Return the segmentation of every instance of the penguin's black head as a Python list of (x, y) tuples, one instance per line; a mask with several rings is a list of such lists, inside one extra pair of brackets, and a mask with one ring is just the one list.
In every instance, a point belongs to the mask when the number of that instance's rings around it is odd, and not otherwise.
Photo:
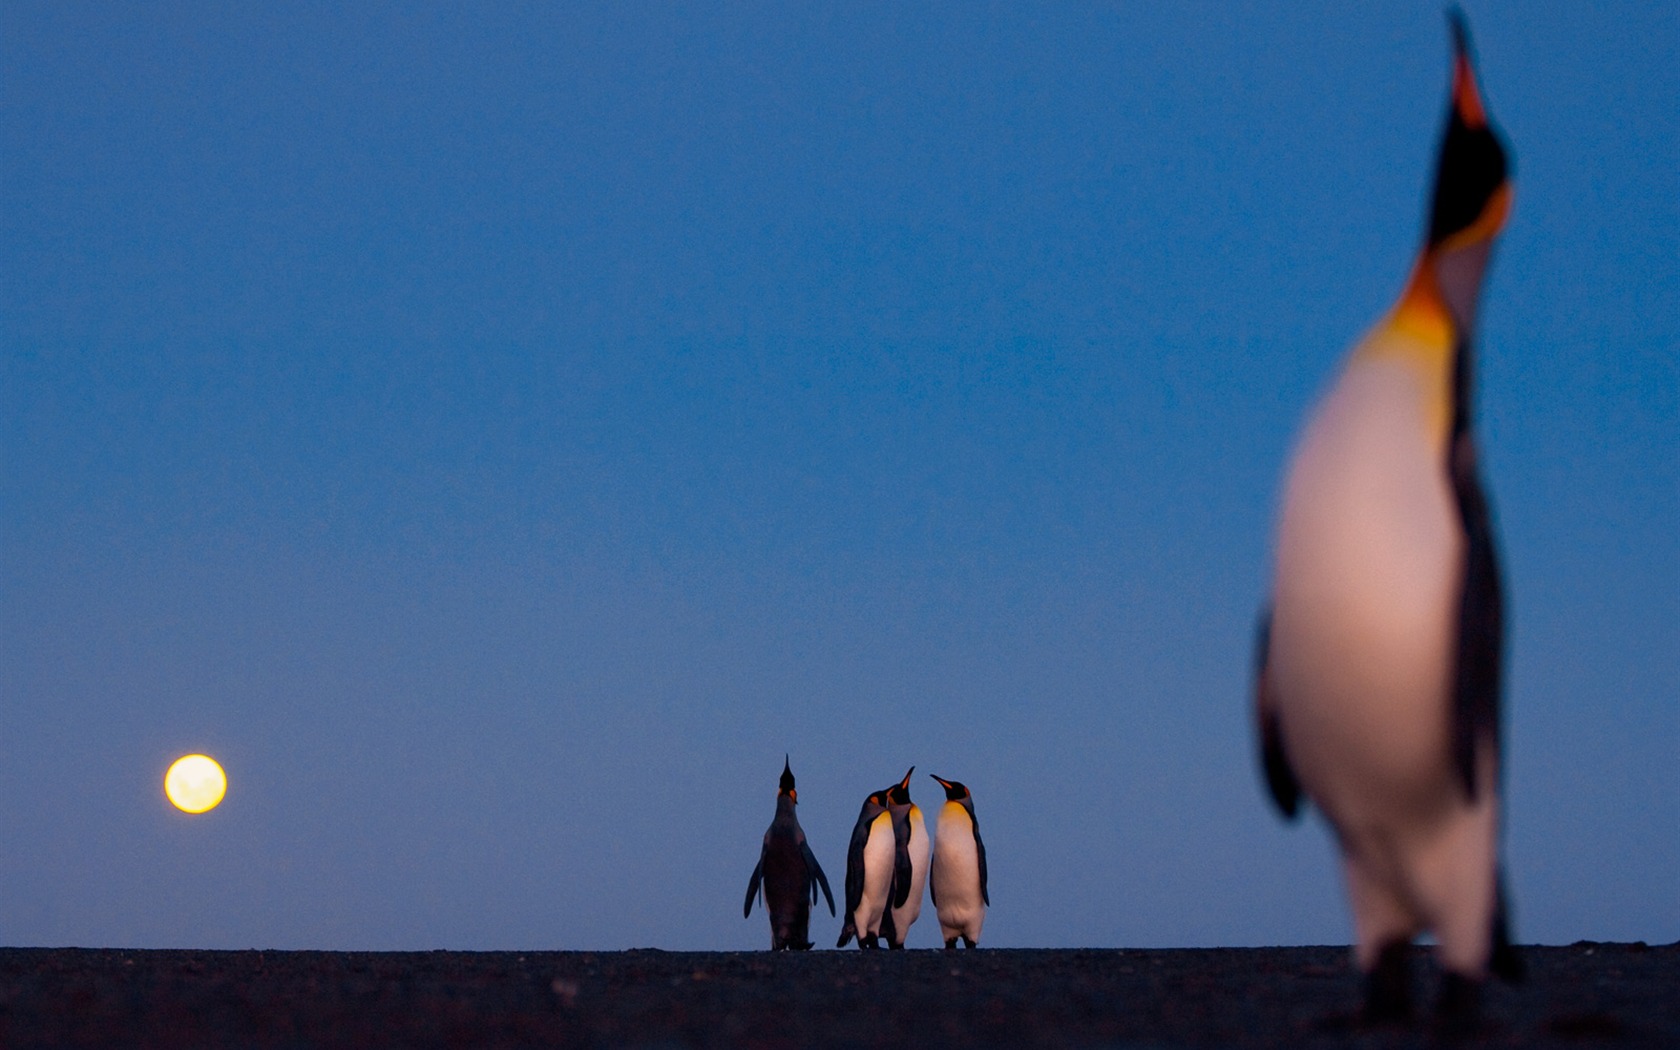
[(1509, 180), (1510, 164), (1500, 136), (1490, 122), (1481, 101), (1470, 46), (1468, 29), (1463, 14), (1455, 8), (1449, 12), (1455, 47), (1453, 82), (1446, 129), (1443, 134), (1431, 209), (1428, 243), (1431, 248), (1491, 241), (1503, 225), (1510, 202)]
[(929, 774), (945, 789), (947, 801), (959, 802), (970, 797), (970, 793), (966, 786), (960, 782), (948, 781), (935, 775)]
[(911, 800), (908, 788), (911, 776), (915, 770), (913, 765), (900, 783), (885, 790), (892, 805), (909, 805)]
[(797, 802), (797, 795), (795, 789), (795, 779), (786, 756), (784, 762), (784, 769), (780, 777), (779, 794), (785, 795)]
[(904, 806), (911, 805), (911, 774), (916, 772), (916, 766), (911, 766), (911, 773), (904, 773), (904, 779), (893, 785), (886, 786), (880, 790), (880, 796), (884, 798), (886, 806)]

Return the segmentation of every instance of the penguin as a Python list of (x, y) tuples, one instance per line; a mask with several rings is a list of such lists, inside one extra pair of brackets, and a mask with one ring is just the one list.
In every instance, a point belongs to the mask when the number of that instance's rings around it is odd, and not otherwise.
[(1303, 796), (1317, 807), (1335, 832), (1355, 926), (1355, 961), (1365, 980), (1364, 1019), (1375, 1024), (1403, 1020), (1413, 1013), (1407, 960), (1414, 937), (1431, 931), (1442, 975), (1436, 1017), (1448, 1025), (1474, 1022), (1486, 975), (1518, 981), (1524, 968), (1511, 942), (1499, 855), (1503, 630), (1502, 588), (1490, 508), (1480, 477), (1472, 417), (1472, 337), (1483, 274), (1512, 202), (1509, 156), (1481, 101), (1466, 23), (1456, 9), (1449, 14), (1454, 44), (1452, 81), (1426, 236), (1398, 303), (1355, 345), (1303, 431), (1286, 474), (1276, 535), (1272, 591), (1257, 632), (1254, 696), (1262, 770), (1271, 798), (1286, 819), (1296, 816)]
[(946, 800), (939, 814), (932, 860), (930, 894), (936, 909), (946, 950), (954, 950), (959, 936), (969, 950), (977, 947), (989, 902), (986, 851), (979, 830), (971, 794), (966, 785), (930, 774), (945, 790)]
[(896, 850), (892, 819), (888, 809), (887, 788), (872, 793), (865, 799), (851, 837), (847, 859), (845, 916), (837, 947), (843, 948), (856, 936), (860, 948), (877, 948), (882, 919), (893, 884)]
[(891, 949), (902, 949), (909, 929), (919, 916), (929, 868), (930, 844), (922, 812), (909, 797), (909, 782), (914, 770), (913, 765), (899, 784), (887, 789), (889, 809), (893, 826), (895, 846), (894, 879), (892, 890), (892, 907), (881, 927)]
[(759, 860), (751, 875), (742, 916), (749, 917), (762, 883), (764, 907), (770, 919), (773, 950), (809, 950), (813, 945), (808, 936), (810, 908), (816, 901), (819, 886), (832, 916), (836, 911), (826, 876), (810, 848), (797, 818), (795, 779), (786, 756), (778, 788), (776, 814), (765, 834)]

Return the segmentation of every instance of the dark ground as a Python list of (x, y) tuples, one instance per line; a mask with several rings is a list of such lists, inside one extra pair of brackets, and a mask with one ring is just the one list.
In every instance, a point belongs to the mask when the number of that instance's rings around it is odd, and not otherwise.
[[(209, 1048), (378, 1047), (947, 1047), (1424, 1047), (1438, 1042), (1429, 1025), (1369, 1030), (1350, 1025), (1361, 992), (1346, 947), (1262, 949), (1124, 950), (835, 951), (803, 953), (575, 952), (422, 952), (140, 951), (85, 949), (0, 949), (0, 1048), (59, 1047)], [(1584, 944), (1523, 949), (1530, 975), (1523, 987), (1489, 986), (1483, 1029), (1465, 1046), (1680, 1047), (1680, 945)], [(1436, 977), (1419, 948), (1419, 997), (1431, 1001)]]

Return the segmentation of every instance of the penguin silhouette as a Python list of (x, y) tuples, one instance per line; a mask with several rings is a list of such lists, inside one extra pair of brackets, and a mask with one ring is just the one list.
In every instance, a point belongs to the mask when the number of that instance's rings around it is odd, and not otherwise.
[(813, 947), (808, 935), (810, 908), (816, 901), (819, 886), (833, 915), (834, 903), (826, 877), (810, 848), (796, 815), (797, 795), (794, 776), (786, 757), (778, 788), (776, 813), (764, 836), (760, 857), (751, 875), (742, 914), (748, 918), (762, 885), (762, 896), (771, 927), (772, 950), (807, 950)]

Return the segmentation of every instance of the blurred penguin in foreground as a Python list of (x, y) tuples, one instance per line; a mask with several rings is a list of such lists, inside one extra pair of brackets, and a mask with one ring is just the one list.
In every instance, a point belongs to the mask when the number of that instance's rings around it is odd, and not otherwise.
[(1484, 270), (1512, 202), (1507, 155), (1482, 103), (1463, 17), (1450, 14), (1455, 43), (1451, 95), (1425, 242), (1398, 303), (1355, 347), (1304, 431), (1287, 476), (1277, 537), (1273, 593), (1259, 628), (1255, 692), (1263, 766), (1270, 793), (1284, 815), (1295, 817), (1303, 793), (1325, 814), (1339, 843), (1356, 932), (1356, 962), (1366, 978), (1365, 1018), (1373, 1023), (1404, 1019), (1412, 1012), (1408, 959), (1413, 937), (1430, 930), (1444, 976), (1436, 1011), (1446, 1023), (1473, 1023), (1487, 972), (1515, 980), (1522, 968), (1510, 941), (1499, 860), (1500, 718), (1503, 637), (1501, 584), (1489, 507), (1480, 480), (1472, 420), (1472, 336)]
[(749, 916), (761, 886), (765, 908), (769, 915), (772, 937), (772, 950), (807, 950), (813, 947), (808, 935), (810, 908), (816, 901), (819, 886), (833, 916), (835, 907), (826, 877), (810, 848), (797, 818), (795, 780), (786, 758), (777, 796), (777, 812), (764, 837), (760, 858), (751, 875), (743, 912), (744, 917)]

